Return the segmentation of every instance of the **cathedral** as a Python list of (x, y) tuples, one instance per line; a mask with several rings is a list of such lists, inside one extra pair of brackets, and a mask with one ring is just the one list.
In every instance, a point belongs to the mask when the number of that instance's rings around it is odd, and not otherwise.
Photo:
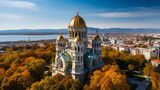
[(82, 17), (78, 15), (80, 14), (78, 12), (77, 10), (77, 15), (71, 19), (71, 20), (68, 27), (68, 38), (67, 40), (60, 34), (56, 41), (56, 54), (55, 61), (56, 62), (52, 63), (52, 76), (57, 75), (55, 74), (59, 73), (66, 76), (67, 75), (72, 75), (73, 80), (74, 79), (79, 79), (82, 83), (85, 77), (85, 76), (88, 72), (92, 72), (97, 69), (101, 68), (104, 64), (102, 61), (101, 48), (101, 40), (98, 34), (98, 32), (93, 38), (91, 44), (91, 48), (88, 47), (87, 33), (88, 33), (86, 24)]

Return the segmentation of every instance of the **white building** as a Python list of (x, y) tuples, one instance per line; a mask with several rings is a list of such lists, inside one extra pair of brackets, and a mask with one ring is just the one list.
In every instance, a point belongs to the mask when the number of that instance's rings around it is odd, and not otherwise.
[(115, 39), (111, 39), (111, 44), (117, 44), (117, 40)]
[(139, 54), (143, 54), (148, 61), (152, 56), (160, 57), (159, 56), (159, 51), (157, 49), (153, 48), (148, 48), (150, 49), (146, 48), (135, 48), (131, 50), (131, 54), (134, 55)]
[(130, 48), (125, 46), (121, 46), (119, 47), (119, 51), (125, 50), (128, 54), (130, 52)]

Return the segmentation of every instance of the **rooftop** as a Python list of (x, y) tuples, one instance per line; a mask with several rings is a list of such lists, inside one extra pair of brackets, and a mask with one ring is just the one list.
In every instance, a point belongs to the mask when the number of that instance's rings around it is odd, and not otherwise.
[(160, 60), (152, 60), (152, 62), (155, 62), (160, 64)]

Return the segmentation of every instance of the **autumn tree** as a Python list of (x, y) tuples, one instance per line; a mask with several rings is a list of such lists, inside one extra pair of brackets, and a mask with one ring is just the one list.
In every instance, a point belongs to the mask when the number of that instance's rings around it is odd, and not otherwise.
[(13, 50), (13, 48), (6, 48), (7, 53), (11, 54)]
[(30, 89), (33, 90), (82, 90), (83, 88), (82, 82), (81, 84), (80, 82), (77, 78), (76, 80), (72, 79), (72, 77), (70, 76), (66, 76), (66, 77), (60, 74), (57, 74), (57, 75), (50, 77), (46, 77), (39, 82), (37, 82), (33, 83)]
[(6, 70), (10, 68), (10, 64), (7, 62), (0, 62), (0, 68), (2, 68)]
[(5, 76), (5, 70), (2, 68), (0, 68), (0, 85), (1, 87), (1, 83)]
[(25, 69), (29, 70), (29, 72), (31, 73), (32, 79), (33, 77), (36, 81), (41, 79), (43, 77), (45, 70), (46, 64), (45, 60), (41, 59), (34, 59), (36, 60), (32, 60), (26, 64), (25, 63), (25, 67), (24, 65)]
[(153, 90), (159, 90), (160, 88), (160, 74), (156, 72), (153, 71), (151, 75), (152, 87)]
[(149, 46), (145, 45), (140, 45), (141, 48), (147, 48)]
[(109, 66), (105, 66), (101, 69), (103, 70), (96, 70), (93, 74), (93, 76), (91, 76), (91, 82), (89, 86), (90, 87), (85, 86), (85, 88), (94, 89), (98, 89), (105, 90), (107, 88), (109, 90), (128, 90), (130, 89), (129, 85), (127, 81), (127, 78), (124, 71), (120, 70), (118, 66), (116, 65), (111, 65), (113, 66), (107, 65)]
[(128, 66), (129, 71), (133, 71), (134, 69), (134, 65), (130, 64)]
[(150, 63), (145, 63), (145, 68), (144, 66), (143, 71), (145, 75), (150, 77), (152, 72), (155, 71), (155, 66), (154, 66)]
[(148, 60), (153, 60), (158, 58), (155, 56), (150, 56), (152, 57)]
[(16, 73), (10, 77), (9, 78), (5, 78), (2, 82), (1, 87), (2, 90), (23, 90), (27, 88), (27, 87), (31, 87), (29, 86), (31, 85), (33, 80), (32, 79), (30, 75), (29, 71), (25, 70), (27, 71), (25, 71), (22, 73)]

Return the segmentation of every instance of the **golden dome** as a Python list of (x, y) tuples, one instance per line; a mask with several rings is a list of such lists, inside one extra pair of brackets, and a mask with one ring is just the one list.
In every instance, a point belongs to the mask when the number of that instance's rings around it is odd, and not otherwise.
[(79, 29), (77, 32), (77, 36), (74, 40), (74, 43), (78, 43), (79, 41), (80, 45), (83, 41), (79, 35)]
[(74, 40), (74, 43), (78, 43), (78, 41), (81, 45), (82, 41), (81, 37), (77, 36)]
[(63, 36), (61, 34), (57, 39), (58, 41), (62, 41), (65, 40)]
[(78, 15), (75, 15), (77, 16), (73, 17), (69, 24), (69, 27), (86, 27), (86, 24), (82, 17)]
[(101, 41), (99, 40), (101, 40), (98, 34), (92, 38), (94, 39), (93, 40)]

